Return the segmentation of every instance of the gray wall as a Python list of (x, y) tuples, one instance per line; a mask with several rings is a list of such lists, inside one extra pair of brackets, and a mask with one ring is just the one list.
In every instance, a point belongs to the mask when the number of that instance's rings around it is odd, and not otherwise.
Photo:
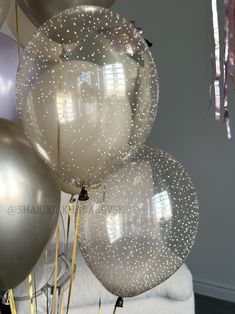
[[(200, 204), (201, 220), (199, 234), (197, 242), (189, 259), (188, 264), (194, 275), (196, 291), (206, 294), (230, 300), (235, 301), (235, 160), (235, 110), (231, 111), (232, 118), (234, 138), (231, 142), (227, 142), (223, 124), (213, 121), (213, 111), (208, 114), (208, 89), (211, 79), (211, 65), (210, 52), (212, 40), (210, 0), (116, 0), (115, 10), (123, 16), (133, 20), (145, 30), (145, 36), (154, 43), (152, 50), (154, 56), (158, 64), (160, 80), (160, 103), (158, 117), (148, 142), (152, 145), (159, 146), (174, 155), (184, 165), (191, 175), (197, 188)], [(230, 107), (235, 108), (233, 101)]]

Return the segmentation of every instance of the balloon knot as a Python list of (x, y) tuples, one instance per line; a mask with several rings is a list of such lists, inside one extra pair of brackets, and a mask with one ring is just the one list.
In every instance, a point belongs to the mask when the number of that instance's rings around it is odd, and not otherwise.
[(85, 187), (82, 187), (82, 189), (79, 195), (79, 201), (85, 201), (89, 200), (89, 198), (87, 190), (86, 191)]

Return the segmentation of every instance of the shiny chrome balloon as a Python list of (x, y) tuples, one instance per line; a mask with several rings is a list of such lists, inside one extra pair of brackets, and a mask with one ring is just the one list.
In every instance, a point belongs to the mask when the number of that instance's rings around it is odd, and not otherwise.
[[(71, 193), (82, 185), (93, 187), (101, 183), (106, 176), (118, 167), (120, 163), (136, 151), (145, 141), (148, 136), (157, 113), (159, 90), (157, 70), (155, 63), (143, 37), (131, 23), (107, 9), (93, 6), (80, 6), (73, 9), (67, 10), (55, 16), (41, 27), (36, 35), (23, 52), (17, 78), (17, 103), (19, 115), (25, 132), (28, 138), (41, 157), (66, 185), (66, 191)], [(55, 37), (56, 41), (50, 39)]]
[(190, 178), (184, 169), (173, 157), (161, 150), (150, 148), (143, 148), (129, 161), (120, 169), (106, 179), (96, 191), (89, 192), (90, 200), (81, 204), (81, 211), (78, 241), (85, 260), (95, 275), (110, 292), (120, 297), (131, 297), (136, 296), (160, 284), (173, 274), (184, 262), (190, 252), (196, 236), (199, 218), (198, 203), (195, 190)]
[(1, 27), (5, 20), (10, 6), (10, 0), (0, 0), (0, 27)]
[(44, 249), (54, 232), (58, 219), (60, 203), (60, 192), (45, 165), (33, 150), (25, 138), (20, 128), (9, 121), (0, 119), (0, 221), (0, 290), (6, 290), (11, 289), (17, 286), (28, 276), (40, 257)]
[[(18, 0), (19, 6), (33, 23), (34, 25), (39, 26), (41, 25), (56, 14), (66, 9), (69, 9), (81, 5), (92, 5), (109, 8), (112, 6), (115, 0), (39, 0)], [(10, 0), (5, 0), (8, 1)]]

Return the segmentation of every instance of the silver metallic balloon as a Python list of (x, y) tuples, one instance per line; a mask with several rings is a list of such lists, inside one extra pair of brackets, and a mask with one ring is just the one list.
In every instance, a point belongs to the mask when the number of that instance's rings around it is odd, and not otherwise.
[[(34, 298), (37, 297), (47, 291), (48, 287), (54, 279), (54, 270), (55, 266), (54, 263), (56, 251), (56, 232), (55, 232), (52, 239), (50, 240), (45, 249), (44, 252), (35, 266), (31, 272), (33, 281), (33, 294)], [(58, 269), (62, 268), (63, 263), (63, 259), (61, 257), (65, 252), (65, 241), (66, 243), (65, 236), (66, 238), (65, 232), (65, 228), (63, 216), (61, 211), (59, 216), (58, 225), (59, 231), (58, 264)], [(26, 300), (30, 300), (28, 278), (26, 278), (21, 284), (14, 289), (14, 299), (18, 302), (22, 302)]]
[(136, 296), (160, 284), (173, 274), (183, 264), (189, 253), (196, 237), (199, 217), (197, 196), (190, 177), (179, 163), (170, 155), (159, 149), (144, 147), (120, 169), (107, 178), (97, 190), (89, 193), (90, 200), (81, 204), (81, 212), (80, 229), (78, 241), (85, 260), (95, 275), (110, 292), (120, 297), (131, 297)]
[(0, 0), (0, 27), (1, 27), (5, 20), (10, 6), (10, 0)]
[(60, 200), (60, 192), (50, 175), (48, 169), (34, 151), (25, 138), (20, 128), (11, 122), (0, 118), (0, 221), (0, 289), (3, 290), (14, 288), (27, 277), (37, 262), (44, 249), (54, 232), (58, 219)]
[(35, 0), (18, 0), (19, 5), (20, 7), (36, 27), (40, 26), (49, 19), (60, 12), (64, 10), (79, 6), (80, 5), (92, 5), (109, 8), (112, 6), (115, 0), (39, 0), (41, 1)]
[[(158, 96), (159, 89), (156, 66), (144, 39), (134, 26), (123, 18), (107, 9), (91, 6), (81, 6), (74, 9), (67, 10), (56, 16), (43, 25), (24, 51), (21, 60), (17, 80), (17, 98), (19, 115), (28, 138), (32, 144), (45, 161), (65, 183), (73, 188), (83, 185), (90, 186), (96, 186), (125, 159), (138, 149), (146, 139), (150, 131), (157, 112)], [(60, 44), (52, 41), (51, 37), (59, 38), (69, 43)], [(53, 60), (48, 58), (48, 51), (54, 56)], [(49, 45), (54, 48), (49, 50)]]

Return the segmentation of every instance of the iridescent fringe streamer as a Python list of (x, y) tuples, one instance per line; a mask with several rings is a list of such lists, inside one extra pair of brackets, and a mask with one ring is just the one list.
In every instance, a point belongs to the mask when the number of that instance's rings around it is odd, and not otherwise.
[(213, 68), (214, 72), (213, 83), (210, 88), (211, 100), (212, 102), (212, 89), (214, 93), (215, 111), (215, 116), (216, 120), (220, 120), (221, 112), (221, 94), (220, 84), (223, 85), (223, 103), (224, 113), (223, 118), (226, 128), (227, 138), (232, 139), (228, 106), (228, 86), (229, 78), (231, 78), (234, 87), (234, 63), (235, 33), (235, 0), (224, 0), (225, 12), (224, 39), (223, 64), (223, 75), (221, 75), (221, 62), (220, 47), (221, 49), (220, 40), (220, 34), (218, 16), (218, 11), (217, 0), (212, 0), (213, 25), (214, 33), (215, 52), (214, 57)]
[(215, 118), (216, 120), (220, 120), (220, 114), (221, 100), (220, 85), (221, 73), (220, 52), (220, 47), (219, 32), (218, 11), (217, 4), (217, 0), (212, 0), (212, 8), (213, 18), (214, 38), (215, 49), (214, 62), (214, 72), (213, 87), (211, 85), (211, 90), (213, 89), (214, 91), (215, 111)]
[(12, 314), (16, 314), (17, 313), (16, 310), (14, 299), (13, 290), (9, 290), (8, 301), (9, 299), (10, 309)]

